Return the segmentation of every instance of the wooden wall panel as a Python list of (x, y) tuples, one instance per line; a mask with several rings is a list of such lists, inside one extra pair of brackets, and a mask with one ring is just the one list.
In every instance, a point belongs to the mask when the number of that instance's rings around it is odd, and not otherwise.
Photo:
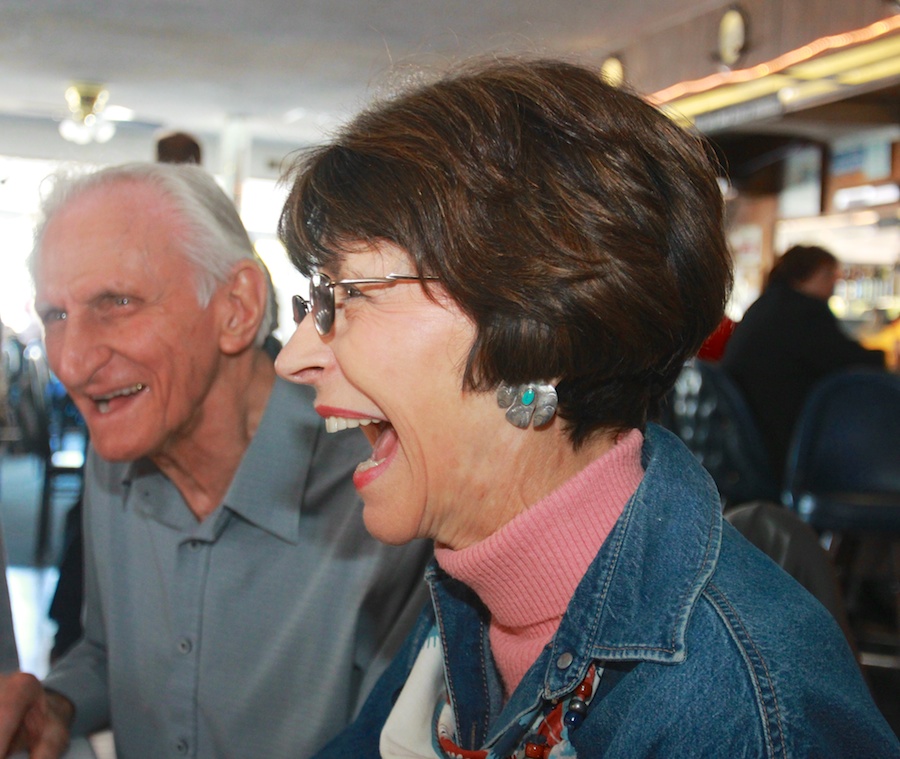
[[(735, 67), (743, 68), (767, 61), (821, 37), (861, 28), (894, 14), (896, 6), (884, 0), (745, 0), (739, 4), (748, 19), (749, 45), (747, 52)], [(678, 25), (640, 38), (620, 52), (624, 60), (628, 82), (639, 92), (649, 94), (681, 81), (699, 79), (722, 70), (715, 56), (719, 22), (727, 4)]]

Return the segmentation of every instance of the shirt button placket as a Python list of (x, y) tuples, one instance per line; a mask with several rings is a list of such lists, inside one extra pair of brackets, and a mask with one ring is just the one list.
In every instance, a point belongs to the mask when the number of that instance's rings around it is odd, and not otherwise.
[(179, 547), (174, 581), (175, 591), (172, 604), (175, 610), (173, 647), (175, 657), (170, 690), (171, 738), (170, 749), (176, 757), (195, 757), (199, 749), (197, 734), (198, 717), (196, 696), (199, 685), (199, 654), (201, 642), (198, 636), (202, 626), (200, 619), (202, 614), (204, 591), (208, 574), (209, 544), (202, 540), (191, 538), (182, 542)]

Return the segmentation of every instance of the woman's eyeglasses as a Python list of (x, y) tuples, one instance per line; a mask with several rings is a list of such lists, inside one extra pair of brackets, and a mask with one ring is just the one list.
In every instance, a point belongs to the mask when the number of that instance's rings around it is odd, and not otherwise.
[(389, 284), (438, 279), (430, 276), (422, 277), (410, 275), (389, 274), (382, 278), (347, 279), (334, 281), (324, 274), (314, 273), (310, 280), (309, 300), (295, 294), (292, 298), (293, 318), (298, 326), (308, 313), (312, 312), (315, 327), (319, 335), (324, 337), (332, 330), (335, 316), (335, 302), (334, 287), (367, 284)]

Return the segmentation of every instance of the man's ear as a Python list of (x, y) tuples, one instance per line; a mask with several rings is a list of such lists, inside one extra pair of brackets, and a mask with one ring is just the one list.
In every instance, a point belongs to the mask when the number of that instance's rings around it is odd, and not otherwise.
[(217, 297), (221, 311), (220, 348), (226, 355), (233, 355), (241, 352), (253, 343), (265, 314), (268, 297), (268, 285), (266, 275), (252, 259), (246, 259), (239, 262), (233, 267), (229, 280), (220, 287)]

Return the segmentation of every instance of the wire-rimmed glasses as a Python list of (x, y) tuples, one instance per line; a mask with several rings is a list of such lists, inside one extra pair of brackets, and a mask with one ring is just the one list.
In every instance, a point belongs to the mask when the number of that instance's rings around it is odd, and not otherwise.
[(346, 279), (334, 281), (324, 273), (316, 272), (311, 276), (308, 300), (299, 295), (292, 296), (292, 305), (294, 322), (299, 325), (308, 313), (312, 313), (316, 330), (320, 336), (326, 336), (332, 329), (335, 317), (335, 300), (334, 287), (367, 284), (389, 284), (438, 279), (430, 276), (422, 277), (411, 275), (389, 274), (385, 277), (375, 278)]

